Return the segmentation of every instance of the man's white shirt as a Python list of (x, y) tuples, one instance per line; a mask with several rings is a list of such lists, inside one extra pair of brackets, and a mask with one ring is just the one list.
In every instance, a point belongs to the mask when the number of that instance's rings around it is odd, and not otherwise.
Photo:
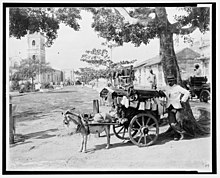
[[(190, 95), (190, 92), (179, 85), (174, 84), (173, 86), (167, 86), (164, 88), (167, 99), (167, 103), (166, 105), (167, 109), (171, 104), (175, 109), (179, 109), (182, 108), (180, 101), (181, 102), (186, 102)], [(184, 97), (180, 98), (182, 94), (184, 95), (182, 96)]]

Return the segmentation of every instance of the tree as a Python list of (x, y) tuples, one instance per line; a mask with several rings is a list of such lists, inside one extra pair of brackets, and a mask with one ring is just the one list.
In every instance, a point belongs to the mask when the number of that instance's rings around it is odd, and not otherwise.
[[(143, 7), (141, 8), (135, 8), (131, 11), (128, 12), (125, 8), (118, 8), (110, 9), (100, 8), (93, 10), (94, 18), (94, 22), (92, 26), (100, 35), (110, 41), (111, 40), (121, 45), (125, 42), (130, 42), (135, 44), (135, 46), (140, 46), (141, 43), (148, 44), (150, 40), (155, 38), (159, 38), (160, 42), (160, 49), (159, 53), (162, 60), (162, 65), (166, 83), (167, 81), (166, 76), (170, 75), (174, 75), (177, 79), (178, 84), (182, 85), (182, 81), (174, 49), (173, 39), (173, 35), (176, 34), (184, 35), (192, 33), (198, 27), (203, 34), (205, 31), (209, 30), (210, 16), (210, 9), (207, 7), (199, 7), (201, 8), (193, 7), (181, 8), (179, 9), (187, 12), (187, 15), (175, 16), (177, 22), (172, 24), (168, 21), (167, 15), (165, 7), (161, 7), (149, 8)], [(201, 126), (195, 119), (188, 101), (184, 107), (184, 117), (187, 122), (184, 126), (187, 131), (193, 135), (197, 134), (201, 134), (209, 132), (209, 130)]]
[(86, 68), (82, 68), (78, 69), (81, 71), (75, 71), (75, 74), (79, 75), (81, 78), (80, 80), (83, 82), (87, 83), (95, 79), (97, 80), (102, 77), (105, 78), (106, 78), (106, 75), (105, 70), (101, 69), (97, 70), (93, 68), (85, 67)]
[(105, 49), (95, 49), (95, 48), (90, 51), (89, 50), (85, 51), (85, 54), (83, 54), (80, 60), (84, 62), (86, 62), (90, 64), (98, 66), (103, 65), (101, 66), (109, 67), (113, 62), (111, 61), (109, 56), (108, 55), (108, 51)]
[(102, 66), (106, 68), (101, 70), (101, 69), (96, 71), (99, 75), (99, 76), (110, 79), (109, 78), (111, 75), (111, 73), (114, 69), (115, 68), (124, 64), (131, 64), (135, 62), (137, 60), (125, 61), (113, 62), (110, 58), (106, 49), (95, 49), (95, 48), (90, 51), (88, 50), (82, 55), (81, 60), (82, 61), (86, 62), (97, 67)]
[(18, 67), (16, 72), (14, 73), (12, 78), (16, 78), (15, 77), (23, 80), (27, 80), (31, 79), (32, 87), (34, 83), (34, 79), (36, 78), (37, 75), (44, 73), (51, 72), (55, 71), (49, 66), (49, 63), (45, 63), (40, 61), (40, 60), (29, 58), (31, 59), (22, 59), (19, 66)]
[[(92, 25), (95, 31), (97, 31), (99, 36), (103, 37), (110, 41), (110, 40), (114, 41), (120, 45), (130, 42), (138, 47), (143, 43), (147, 45), (152, 39), (156, 38), (160, 38), (160, 55), (162, 59), (162, 62), (165, 76), (172, 74), (176, 77), (179, 83), (181, 83), (181, 79), (179, 70), (174, 50), (173, 39), (173, 34), (179, 34), (184, 35), (192, 33), (197, 27), (203, 33), (209, 29), (209, 15), (210, 11), (209, 8), (180, 8), (180, 10), (184, 10), (189, 14), (184, 16), (176, 16), (177, 23), (171, 24), (167, 18), (166, 7), (147, 8), (143, 7), (141, 8), (134, 8), (134, 10), (129, 12), (124, 8), (98, 8), (93, 11), (94, 17), (94, 21)], [(192, 25), (189, 28), (183, 28), (188, 25)]]
[(31, 8), (33, 7), (23, 8), (14, 7), (9, 9), (9, 36), (12, 37), (12, 36), (17, 38), (18, 39), (25, 36), (28, 32), (32, 33), (37, 32), (44, 32), (46, 39), (47, 37), (47, 41), (45, 45), (49, 47), (53, 44), (54, 41), (57, 37), (57, 31), (59, 28), (59, 23), (64, 23), (72, 28), (77, 31), (79, 30), (79, 25), (76, 20), (77, 19), (81, 19), (80, 12), (79, 8)]

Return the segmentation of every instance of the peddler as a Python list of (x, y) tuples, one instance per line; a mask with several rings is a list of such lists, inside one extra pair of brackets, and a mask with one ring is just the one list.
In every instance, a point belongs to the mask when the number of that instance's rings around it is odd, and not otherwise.
[(176, 84), (176, 80), (174, 76), (172, 75), (167, 77), (168, 82), (168, 86), (166, 86), (163, 90), (167, 98), (167, 101), (166, 108), (168, 112), (168, 115), (169, 123), (171, 127), (175, 132), (174, 136), (174, 140), (179, 140), (184, 138), (184, 134), (185, 132), (182, 127), (182, 121), (181, 112), (183, 108), (182, 107), (182, 103), (187, 101), (190, 95), (190, 92), (179, 85)]

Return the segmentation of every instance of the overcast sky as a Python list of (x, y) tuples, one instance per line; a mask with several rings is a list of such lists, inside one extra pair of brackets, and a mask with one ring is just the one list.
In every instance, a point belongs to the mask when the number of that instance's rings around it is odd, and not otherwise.
[[(60, 25), (60, 29), (58, 31), (58, 36), (51, 48), (46, 48), (46, 61), (49, 62), (52, 67), (59, 70), (72, 68), (77, 70), (78, 68), (87, 66), (88, 64), (84, 62), (80, 61), (81, 55), (85, 53), (86, 50), (91, 50), (94, 48), (100, 49), (107, 48), (100, 44), (106, 41), (105, 39), (99, 38), (91, 27), (92, 17), (90, 13), (82, 11), (82, 20), (79, 21), (80, 27), (81, 25), (80, 31), (75, 31), (69, 27), (68, 27), (63, 24)], [(151, 41), (148, 45), (142, 45), (139, 47), (134, 47), (134, 45), (129, 43), (125, 44), (121, 47), (117, 47), (113, 49), (113, 61), (130, 60), (137, 59), (137, 63), (147, 59), (155, 56), (159, 54), (159, 41), (160, 40), (156, 39)], [(9, 38), (9, 57), (18, 56), (22, 58), (27, 58), (27, 38), (23, 37), (20, 41), (14, 38)], [(174, 22), (173, 15), (178, 12), (173, 8), (167, 8), (168, 17), (170, 22)], [(181, 42), (175, 44), (175, 49), (176, 51), (190, 45), (189, 44), (185, 44)], [(199, 40), (201, 35), (197, 30), (192, 36)], [(109, 56), (110, 54), (110, 48), (109, 50)]]

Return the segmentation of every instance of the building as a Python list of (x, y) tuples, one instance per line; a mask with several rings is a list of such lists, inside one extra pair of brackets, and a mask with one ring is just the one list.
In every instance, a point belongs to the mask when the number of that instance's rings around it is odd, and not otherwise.
[[(46, 63), (46, 59), (45, 42), (45, 38), (43, 33), (36, 32), (34, 33), (28, 33), (27, 38), (28, 47), (27, 52), (28, 59), (33, 59), (40, 60), (40, 62), (45, 63)], [(59, 70), (55, 70), (54, 68), (54, 72), (46, 73), (40, 73), (40, 66), (39, 69), (39, 76), (38, 74), (34, 82), (37, 83), (49, 83), (47, 82), (60, 83), (62, 80), (63, 82), (63, 72)]]
[(63, 72), (64, 80), (65, 81), (75, 82), (75, 78), (74, 69), (63, 69), (62, 72)]
[(67, 83), (70, 84), (75, 84), (76, 80), (77, 82), (77, 77), (75, 73), (74, 69), (64, 69), (62, 70), (63, 74), (63, 80), (67, 85)]
[(54, 71), (50, 73), (44, 73), (46, 74), (42, 76), (46, 78), (43, 78), (43, 80), (45, 83), (49, 83), (53, 82), (51, 83), (58, 85), (56, 84), (61, 84), (59, 83), (64, 81), (64, 79), (63, 72), (59, 70), (55, 70), (54, 68)]
[(198, 41), (197, 41), (192, 45), (192, 49), (201, 54), (200, 55), (197, 59), (201, 62), (200, 63), (203, 73), (204, 76), (207, 76), (209, 82), (211, 77), (210, 73), (211, 69), (212, 71), (211, 67), (211, 63), (212, 59), (211, 61), (210, 44), (209, 35), (210, 34), (206, 35)]
[(150, 73), (150, 69), (152, 69), (154, 74), (155, 74), (157, 79), (157, 83), (158, 87), (160, 84), (161, 86), (166, 83), (164, 81), (164, 76), (162, 70), (161, 60), (159, 56), (155, 56), (155, 57), (148, 59), (140, 63), (135, 65), (134, 67), (135, 73), (136, 85), (142, 86), (145, 87), (150, 88), (150, 84), (147, 79), (149, 77)]
[[(195, 64), (199, 64), (203, 69), (206, 72), (202, 73), (209, 78), (209, 61), (210, 61), (208, 57), (205, 58), (205, 66), (204, 63), (201, 59), (201, 54), (189, 48), (185, 48), (176, 53), (177, 60), (180, 70), (181, 76), (183, 80), (188, 79), (189, 77), (194, 75), (194, 70)], [(163, 70), (160, 56), (156, 56), (154, 57), (146, 60), (134, 66), (135, 72), (136, 84), (140, 86), (143, 86), (147, 88), (151, 86), (147, 79), (150, 74), (149, 72), (151, 68), (152, 69), (157, 78), (157, 86), (160, 87), (165, 85), (165, 82)]]
[(35, 59), (37, 59), (41, 61), (43, 63), (47, 62), (46, 61), (45, 58), (46, 60), (45, 44), (44, 46), (45, 42), (45, 38), (43, 34), (43, 33), (36, 32), (34, 33), (28, 33), (27, 38), (28, 47), (27, 51), (27, 55), (30, 60), (30, 58)]
[(181, 75), (181, 78), (184, 80), (188, 79), (189, 77), (194, 75), (194, 72), (195, 64), (200, 64), (200, 60), (199, 62), (198, 58), (200, 55), (200, 54), (189, 48), (185, 48), (176, 53), (177, 60), (179, 67)]
[[(43, 33), (36, 32), (34, 33), (29, 33), (28, 31), (27, 37), (27, 41), (28, 45), (27, 54), (28, 59), (38, 60), (43, 63), (45, 63), (46, 62), (45, 58), (46, 53), (45, 52), (45, 38), (43, 34)], [(34, 82), (37, 83), (44, 83), (47, 77), (46, 76), (44, 73), (40, 73), (40, 66), (39, 69), (39, 73), (36, 78)]]

